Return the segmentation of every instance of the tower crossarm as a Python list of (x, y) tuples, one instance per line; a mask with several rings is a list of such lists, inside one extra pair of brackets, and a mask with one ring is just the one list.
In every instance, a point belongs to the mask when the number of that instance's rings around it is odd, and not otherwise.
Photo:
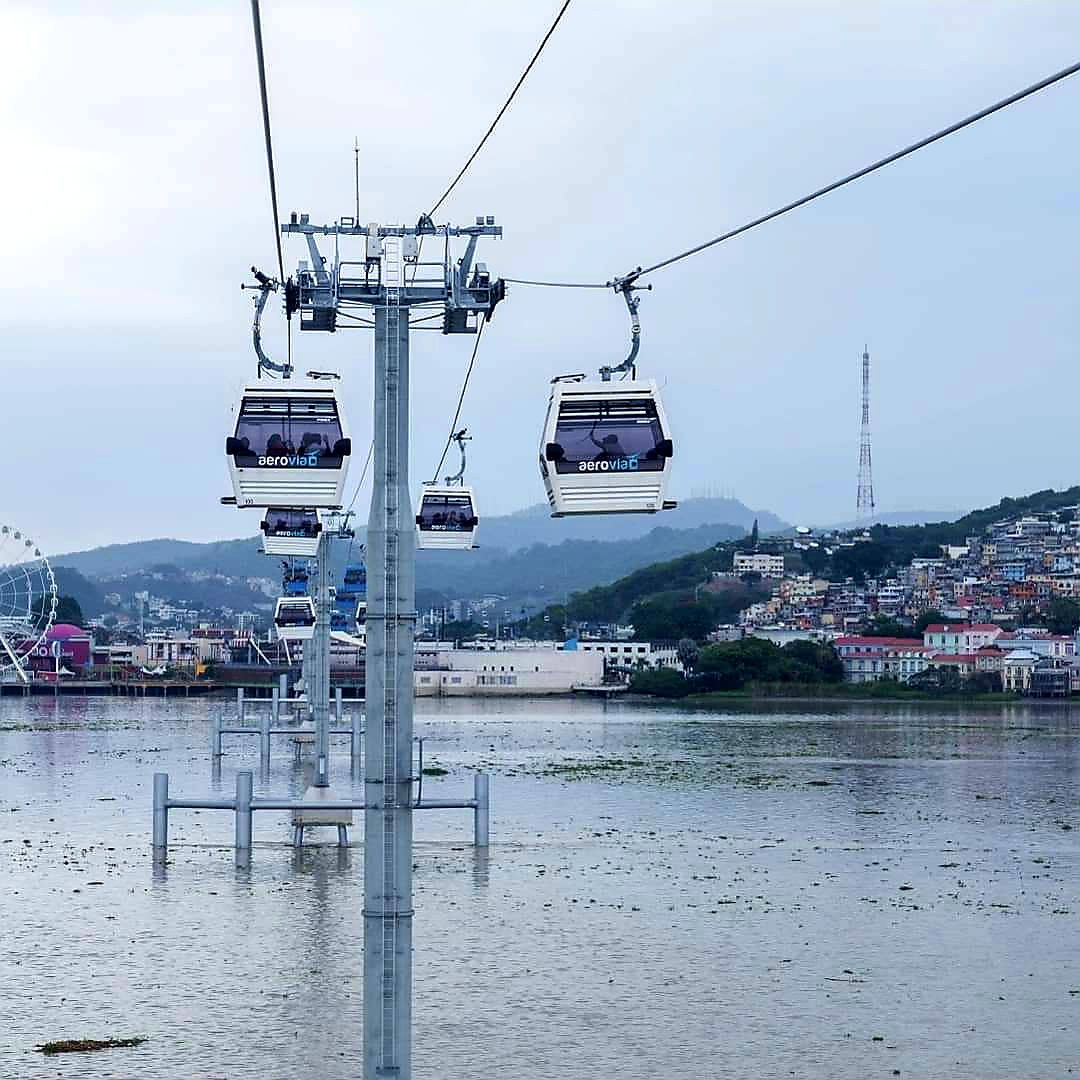
[[(408, 269), (397, 289), (399, 302), (404, 307), (442, 307), (444, 333), (474, 333), (480, 317), (489, 317), (505, 294), (505, 283), (492, 277), (485, 263), (474, 261), (478, 242), (483, 237), (501, 237), (502, 230), (491, 217), (480, 217), (473, 226), (433, 225), (424, 218), (415, 226), (360, 224), (350, 217), (331, 224), (313, 225), (306, 215), (293, 214), (282, 226), (282, 233), (303, 235), (310, 258), (300, 263), (286, 298), (289, 312), (299, 311), (301, 330), (333, 332), (344, 325), (338, 318), (351, 307), (376, 307), (387, 303), (387, 288), (382, 265), (382, 249), (385, 238), (400, 238), (402, 260)], [(349, 260), (340, 258), (341, 239), (364, 238), (363, 258)], [(422, 236), (443, 240), (439, 260), (421, 262)], [(335, 252), (332, 267), (320, 251), (317, 237), (333, 237)], [(466, 238), (464, 253), (456, 258), (451, 240)]]

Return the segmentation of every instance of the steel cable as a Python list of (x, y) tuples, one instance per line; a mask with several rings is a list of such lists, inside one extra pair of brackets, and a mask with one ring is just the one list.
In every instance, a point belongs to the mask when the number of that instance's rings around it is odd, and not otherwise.
[(565, 288), (602, 288), (615, 286), (621, 282), (631, 282), (754, 229), (902, 159), (930, 145), (1069, 77), (1080, 71), (1079, 61), (930, 135), (800, 198), (711, 239), (670, 257), (605, 283), (582, 283), (534, 281), (505, 278), (518, 284)]
[(275, 235), (275, 241), (280, 280), (284, 285), (285, 279), (274, 162), (264, 56), (259, 0), (251, 0), (252, 15), (260, 93), (271, 202)]
[(447, 440), (433, 475), (432, 483), (436, 484), (450, 446), (454, 439), (465, 395), (474, 366), (483, 329), (486, 324), (487, 320), (482, 318), (478, 327), (474, 345), (459, 397)]
[(570, 0), (565, 0), (554, 20), (519, 79), (482, 138), (459, 172), (426, 216), (431, 219), (456, 186), (477, 156), (514, 99), (554, 32), (570, 4)]

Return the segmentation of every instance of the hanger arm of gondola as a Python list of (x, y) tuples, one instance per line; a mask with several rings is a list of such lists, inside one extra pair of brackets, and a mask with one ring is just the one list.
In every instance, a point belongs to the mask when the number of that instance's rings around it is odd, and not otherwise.
[(445, 481), (448, 486), (462, 483), (466, 468), (466, 452), (465, 443), (471, 439), (467, 434), (467, 428), (464, 428), (452, 435), (452, 441), (458, 442), (461, 458), (460, 467), (457, 473), (451, 476), (446, 476)]
[(258, 293), (255, 302), (255, 308), (252, 331), (253, 346), (258, 360), (259, 371), (269, 371), (281, 374), (288, 378), (292, 372), (292, 366), (288, 363), (281, 364), (272, 360), (263, 349), (261, 338), (261, 319), (271, 292), (276, 292), (280, 287), (279, 279), (271, 278), (252, 265), (251, 270), (259, 284), (253, 285), (241, 285), (241, 289), (255, 289)]
[(624, 297), (631, 320), (631, 344), (629, 354), (622, 363), (614, 367), (605, 365), (599, 369), (602, 381), (610, 381), (612, 375), (618, 373), (630, 373), (633, 378), (635, 366), (640, 347), (640, 318), (638, 312), (641, 299), (633, 294), (642, 287), (651, 291), (652, 285), (639, 286), (635, 283), (642, 269), (638, 267), (634, 272), (612, 282), (612, 288)]

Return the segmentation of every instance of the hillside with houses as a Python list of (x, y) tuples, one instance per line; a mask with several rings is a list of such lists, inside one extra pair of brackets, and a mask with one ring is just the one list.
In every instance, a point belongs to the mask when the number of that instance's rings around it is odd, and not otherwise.
[[(846, 681), (864, 683), (890, 679), (931, 689), (967, 687), (1057, 696), (1080, 690), (1080, 668), (1076, 663), (1076, 633), (1080, 623), (1080, 509), (1075, 488), (1063, 493), (1043, 492), (1024, 500), (1005, 500), (998, 508), (1016, 510), (1000, 518), (981, 510), (951, 525), (904, 529), (875, 528), (838, 537), (799, 536), (761, 551), (734, 554), (732, 574), (759, 575), (770, 583), (770, 596), (741, 611), (738, 631), (780, 642), (806, 635), (832, 641), (842, 661)], [(897, 547), (919, 552), (898, 566), (882, 553)], [(799, 566), (807, 553), (829, 573), (818, 574)], [(837, 565), (853, 567), (852, 573), (835, 574)]]

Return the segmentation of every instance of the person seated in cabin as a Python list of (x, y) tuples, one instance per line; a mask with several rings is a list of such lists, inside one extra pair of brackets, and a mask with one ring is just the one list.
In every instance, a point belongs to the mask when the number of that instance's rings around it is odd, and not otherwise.
[(609, 433), (599, 441), (592, 436), (592, 442), (601, 449), (594, 459), (596, 461), (616, 459), (629, 456), (622, 447), (618, 437), (615, 433)]
[(291, 447), (276, 432), (269, 437), (266, 447), (266, 454), (271, 456), (278, 455), (283, 455), (289, 453)]
[(301, 456), (313, 456), (317, 457), (326, 453), (328, 448), (324, 445), (320, 435), (313, 432), (308, 432), (303, 435), (299, 452)]

